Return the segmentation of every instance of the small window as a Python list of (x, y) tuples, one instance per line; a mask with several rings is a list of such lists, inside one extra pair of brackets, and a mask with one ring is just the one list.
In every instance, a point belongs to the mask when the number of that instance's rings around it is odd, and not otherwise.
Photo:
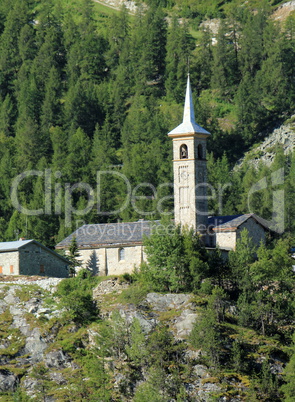
[(10, 274), (13, 274), (14, 272), (14, 266), (12, 265), (10, 265)]
[(201, 144), (199, 144), (198, 147), (198, 159), (203, 159), (203, 148)]
[(45, 269), (44, 265), (40, 265), (40, 273), (45, 273)]
[(125, 250), (124, 248), (120, 248), (119, 251), (119, 261), (124, 260), (125, 260)]
[(187, 159), (188, 157), (188, 148), (186, 144), (182, 144), (180, 147), (180, 159)]

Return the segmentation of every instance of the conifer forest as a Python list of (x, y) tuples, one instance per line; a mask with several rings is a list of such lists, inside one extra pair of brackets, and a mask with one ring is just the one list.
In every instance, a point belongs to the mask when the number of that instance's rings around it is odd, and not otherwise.
[[(24, 364), (20, 370), (14, 360), (22, 347), (16, 329), (10, 330), (11, 316), (1, 310), (0, 341), (10, 336), (11, 345), (0, 349), (0, 377), (9, 371), (16, 375), (18, 387), (13, 393), (0, 389), (0, 401), (133, 401), (137, 402), (194, 401), (295, 401), (295, 274), (291, 249), (295, 247), (295, 151), (285, 154), (282, 146), (278, 145), (267, 151), (274, 154), (272, 165), (265, 165), (259, 145), (276, 129), (287, 123), (295, 136), (295, 11), (280, 21), (273, 16), (281, 1), (155, 0), (137, 1), (135, 13), (123, 6), (115, 10), (92, 0), (0, 0), (0, 242), (11, 241), (23, 237), (36, 240), (51, 248), (83, 224), (160, 219), (167, 215), (164, 225), (173, 217), (172, 141), (166, 134), (181, 123), (187, 77), (189, 71), (194, 101), (196, 122), (210, 132), (207, 159), (210, 215), (232, 215), (254, 212), (266, 220), (273, 219), (273, 193), (283, 191), (284, 233), (267, 239), (266, 244), (253, 244), (245, 231), (225, 262), (218, 248), (210, 254), (192, 232), (177, 228), (168, 236), (153, 235), (145, 241), (147, 261), (132, 274), (117, 279), (128, 286), (120, 295), (104, 295), (93, 302), (92, 291), (103, 280), (82, 269), (76, 277), (63, 280), (53, 295), (30, 290), (30, 297), (45, 298), (48, 306), (61, 311), (60, 317), (31, 319), (31, 325), (40, 327), (54, 350), (62, 350), (73, 362), (72, 369), (61, 367), (64, 382), (57, 385), (45, 363), (30, 369)], [(146, 296), (155, 293), (191, 294), (191, 304), (197, 317), (189, 336), (184, 339), (174, 337), (170, 329), (181, 314), (178, 310), (160, 311), (150, 333), (145, 332), (137, 319), (127, 325), (118, 312), (122, 305), (131, 305), (147, 318)], [(196, 399), (192, 391), (197, 368), (209, 370), (199, 387), (210, 384), (212, 392)], [(38, 385), (33, 394), (27, 393), (22, 381), (28, 374)], [(261, 191), (251, 192), (253, 183), (266, 182)], [(283, 179), (278, 185), (273, 179), (278, 171), (283, 172)], [(100, 334), (92, 343), (87, 341), (89, 332)], [(127, 188), (134, 196), (125, 203)], [(25, 303), (29, 300), (24, 293), (17, 297)]]

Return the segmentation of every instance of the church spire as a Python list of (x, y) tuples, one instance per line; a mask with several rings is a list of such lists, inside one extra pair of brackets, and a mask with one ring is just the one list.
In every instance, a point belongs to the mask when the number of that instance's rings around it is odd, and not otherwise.
[(184, 109), (183, 119), (183, 123), (190, 122), (193, 124), (196, 124), (195, 121), (194, 109), (192, 95), (191, 87), (190, 82), (190, 76), (188, 72), (187, 84)]
[(168, 135), (182, 134), (193, 133), (197, 133), (201, 134), (210, 135), (210, 133), (195, 122), (194, 108), (191, 88), (190, 81), (190, 77), (188, 73), (185, 101), (183, 117), (183, 121), (181, 124), (171, 131), (170, 131)]

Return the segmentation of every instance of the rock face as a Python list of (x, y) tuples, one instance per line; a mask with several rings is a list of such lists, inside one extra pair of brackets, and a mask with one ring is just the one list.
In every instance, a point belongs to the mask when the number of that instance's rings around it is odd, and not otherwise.
[(295, 9), (295, 1), (293, 0), (294, 1), (289, 1), (279, 6), (273, 14), (273, 18), (276, 20), (280, 21), (284, 21)]
[[(5, 285), (0, 285), (0, 289), (6, 289), (6, 294), (0, 306), (1, 312), (9, 311), (12, 317), (11, 329), (18, 329), (24, 340), (24, 346), (21, 350), (17, 352), (19, 356), (27, 355), (27, 361), (32, 364), (40, 362), (43, 358), (44, 352), (48, 346), (44, 337), (42, 337), (40, 329), (31, 325), (26, 318), (26, 314), (30, 313), (36, 316), (42, 307), (42, 299), (34, 297), (26, 302), (22, 302), (19, 297), (16, 296), (17, 291), (21, 291), (21, 286), (17, 285), (11, 285), (7, 290)], [(6, 347), (8, 345), (0, 345), (0, 348)]]
[(149, 293), (146, 298), (146, 302), (150, 305), (153, 310), (161, 311), (165, 311), (169, 309), (176, 309), (178, 310), (183, 308), (183, 306), (188, 304), (190, 299), (191, 299), (191, 296), (186, 294), (167, 294), (163, 295), (155, 293)]
[(97, 300), (101, 297), (100, 296), (114, 292), (120, 293), (124, 289), (128, 288), (129, 284), (125, 282), (121, 282), (116, 278), (111, 278), (113, 279), (106, 280), (100, 283), (93, 291), (93, 297), (96, 301)]
[(274, 160), (275, 156), (275, 152), (278, 146), (282, 146), (285, 155), (292, 153), (295, 149), (295, 114), (291, 119), (292, 122), (281, 126), (273, 131), (273, 133), (269, 136), (257, 147), (245, 154), (245, 157), (240, 160), (236, 168), (240, 168), (244, 161), (245, 160), (250, 161), (256, 167), (258, 167), (258, 164), (262, 161), (266, 166), (270, 166)]
[(16, 388), (18, 383), (17, 377), (8, 371), (6, 370), (0, 370), (0, 391), (3, 392), (11, 391), (11, 392), (15, 391)]
[[(107, 353), (103, 359), (104, 368), (110, 375), (109, 385), (121, 396), (122, 402), (131, 402), (138, 387), (150, 380), (149, 364), (145, 358), (134, 366), (129, 354), (131, 326), (136, 319), (142, 330), (138, 339), (139, 349), (148, 347), (151, 339), (163, 330), (168, 331), (167, 341), (173, 357), (168, 358), (186, 368), (182, 385), (189, 401), (210, 402), (213, 394), (217, 395), (223, 392), (222, 384), (215, 377), (211, 377), (203, 351), (194, 349), (187, 340), (198, 317), (200, 307), (195, 304), (193, 295), (185, 294), (165, 294), (149, 293), (137, 305), (123, 301), (123, 297), (115, 298), (128, 285), (109, 278), (98, 286), (95, 293), (100, 300), (101, 320), (80, 326), (70, 320), (63, 321), (59, 319), (60, 312), (44, 303), (49, 294), (35, 287), (29, 289), (18, 284), (0, 285), (0, 311), (2, 315), (0, 338), (0, 392), (12, 394), (17, 388), (34, 400), (57, 401), (65, 400), (60, 392), (72, 392), (76, 375), (79, 379), (79, 386), (88, 381), (97, 381), (99, 377), (89, 378), (85, 374), (82, 361), (89, 355), (99, 360), (102, 356), (97, 352), (102, 348), (107, 347)], [(270, 370), (276, 375), (280, 375), (284, 362), (272, 357)], [(236, 388), (243, 389), (244, 385), (240, 378), (230, 379)], [(225, 400), (231, 402), (245, 400), (241, 397), (229, 398)], [(167, 376), (166, 381), (173, 386), (174, 377)], [(260, 353), (259, 365), (265, 357)], [(108, 328), (115, 328), (114, 333), (108, 332)], [(145, 349), (152, 355), (153, 349)], [(223, 396), (216, 401), (225, 401)], [(52, 307), (53, 297), (48, 304)], [(45, 391), (46, 385), (51, 391)]]

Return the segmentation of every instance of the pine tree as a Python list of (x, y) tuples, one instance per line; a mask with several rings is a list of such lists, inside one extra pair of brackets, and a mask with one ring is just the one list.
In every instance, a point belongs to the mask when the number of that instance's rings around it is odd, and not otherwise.
[(166, 56), (165, 86), (167, 98), (179, 102), (183, 100), (183, 89), (185, 86), (186, 77), (189, 55), (191, 48), (189, 40), (188, 30), (186, 24), (180, 25), (176, 17), (174, 17), (171, 25), (168, 30), (166, 50), (167, 51)]
[(219, 368), (222, 355), (222, 347), (223, 343), (222, 336), (222, 331), (220, 321), (222, 320), (224, 307), (224, 302), (227, 296), (221, 288), (215, 288), (213, 291), (208, 303), (206, 310), (201, 319), (196, 321), (190, 336), (190, 341), (193, 347), (202, 349), (207, 355), (208, 363), (215, 368)]
[(132, 324), (130, 331), (130, 347), (128, 344), (126, 347), (126, 352), (128, 356), (131, 360), (133, 364), (140, 366), (144, 365), (144, 363), (148, 357), (148, 352), (146, 344), (146, 338), (144, 333), (141, 327), (139, 320), (135, 318)]
[(79, 259), (80, 255), (78, 246), (77, 241), (75, 236), (73, 236), (71, 242), (69, 249), (69, 254), (67, 257), (70, 261), (71, 262), (70, 271), (70, 276), (76, 276), (76, 268), (80, 267), (81, 266), (81, 262)]
[(222, 95), (226, 97), (227, 99), (231, 99), (236, 90), (236, 86), (238, 82), (238, 73), (239, 71), (235, 45), (232, 40), (228, 34), (229, 30), (229, 27), (222, 19), (219, 29), (217, 37), (217, 43), (213, 50), (214, 64), (213, 62), (212, 72), (213, 70), (211, 85), (213, 89), (219, 89)]
[(281, 387), (282, 392), (283, 391), (285, 398), (285, 402), (290, 402), (294, 401), (295, 395), (295, 336), (293, 336), (292, 354), (290, 360), (287, 365), (284, 371), (286, 383)]

